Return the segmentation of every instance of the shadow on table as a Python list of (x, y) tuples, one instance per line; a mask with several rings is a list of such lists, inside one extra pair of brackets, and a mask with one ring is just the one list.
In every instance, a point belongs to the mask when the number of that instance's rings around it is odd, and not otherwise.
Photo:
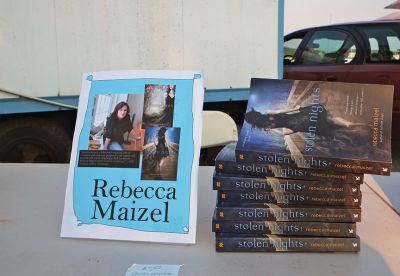
[(387, 198), (388, 199), (383, 201), (389, 201), (388, 204), (395, 209), (396, 213), (400, 215), (400, 187), (399, 183), (400, 177), (400, 172), (392, 172), (390, 176), (384, 176), (372, 175), (372, 177), (380, 188)]
[[(390, 276), (398, 274), (392, 271), (388, 264), (389, 260), (385, 260), (381, 253), (367, 244), (365, 241), (363, 243), (363, 238), (361, 235), (361, 245), (360, 258), (357, 266), (359, 269), (355, 275), (371, 275)], [(392, 259), (398, 256), (391, 256)], [(345, 271), (343, 275), (346, 275)]]
[[(362, 241), (360, 253), (293, 253), (289, 252), (279, 253), (274, 252), (262, 253), (211, 253), (211, 257), (206, 257), (207, 263), (202, 262), (210, 267), (213, 275), (228, 275), (233, 276), (252, 275), (256, 276), (275, 275), (317, 276), (323, 275), (327, 276), (334, 275), (359, 276), (357, 275), (368, 276), (396, 276), (395, 272), (391, 270), (387, 262), (380, 253)], [(189, 275), (201, 275), (201, 259), (197, 267), (184, 266), (182, 270), (182, 276)]]

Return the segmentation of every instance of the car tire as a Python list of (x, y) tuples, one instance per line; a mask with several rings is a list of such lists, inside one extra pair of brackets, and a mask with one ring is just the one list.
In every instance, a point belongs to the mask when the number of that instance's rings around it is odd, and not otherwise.
[(10, 119), (0, 124), (0, 162), (15, 163), (69, 163), (71, 148), (71, 138), (63, 128), (56, 122), (40, 118), (29, 117)]

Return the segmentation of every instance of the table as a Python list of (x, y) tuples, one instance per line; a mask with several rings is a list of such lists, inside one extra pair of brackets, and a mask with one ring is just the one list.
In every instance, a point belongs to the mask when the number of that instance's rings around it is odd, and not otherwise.
[(212, 167), (200, 167), (197, 245), (173, 245), (81, 239), (63, 239), (59, 237), (61, 225), (68, 166), (56, 164), (1, 164), (0, 169), (0, 275), (124, 275), (126, 271), (133, 263), (146, 264), (184, 264), (180, 275), (350, 275), (400, 275), (400, 218), (368, 185), (363, 185), (362, 222), (357, 224), (362, 243), (360, 253), (218, 253), (214, 249), (214, 238), (211, 229), (211, 217), (215, 202), (215, 192), (211, 190)]
[(371, 189), (385, 202), (400, 216), (400, 172), (392, 172), (390, 177), (381, 176), (375, 175), (366, 175), (365, 180), (364, 180)]

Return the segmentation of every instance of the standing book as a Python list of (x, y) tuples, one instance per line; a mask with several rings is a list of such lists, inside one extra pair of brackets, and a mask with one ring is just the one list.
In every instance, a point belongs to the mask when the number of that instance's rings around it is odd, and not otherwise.
[(269, 164), (295, 164), (300, 167), (385, 175), (389, 175), (391, 168), (391, 125), (393, 93), (393, 86), (385, 85), (287, 80), (252, 79), (250, 95), (244, 122), (236, 148), (236, 158), (238, 162), (249, 162)]
[(106, 239), (174, 243), (194, 243), (196, 231), (198, 162), (200, 150), (201, 128), (201, 115), (204, 91), (201, 72), (151, 71), (92, 72), (84, 76), (81, 91), (66, 192), (64, 212), (61, 233), (61, 237)]

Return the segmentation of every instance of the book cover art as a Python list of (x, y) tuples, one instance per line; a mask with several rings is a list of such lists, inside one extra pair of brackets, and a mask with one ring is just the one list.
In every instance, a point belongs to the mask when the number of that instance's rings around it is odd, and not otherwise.
[(204, 90), (201, 73), (192, 71), (118, 71), (116, 72), (95, 72), (84, 76), (80, 98), (67, 185), (61, 237), (108, 239), (138, 241), (178, 243), (194, 243), (196, 232), (198, 165), (200, 151), (201, 127), (201, 115)]
[(224, 202), (238, 205), (246, 203), (252, 203), (259, 204), (272, 203), (280, 205), (318, 205), (341, 206), (361, 207), (361, 193), (354, 196), (337, 196), (318, 194), (285, 192), (287, 193), (280, 192), (269, 192), (247, 191), (231, 191), (219, 190), (217, 193), (217, 200), (222, 203)]
[(319, 180), (337, 183), (350, 183), (359, 184), (363, 183), (364, 174), (358, 174), (346, 172), (308, 168), (300, 168), (295, 164), (283, 164), (279, 165), (273, 164), (263, 164), (244, 162), (236, 162), (235, 151), (236, 147), (236, 143), (230, 143), (221, 150), (216, 157), (215, 162), (215, 171), (218, 173), (233, 175), (245, 175), (263, 177), (268, 177), (287, 178), (298, 179)]
[(391, 122), (393, 91), (393, 86), (383, 85), (287, 80), (251, 79), (251, 89), (244, 123), (241, 131), (236, 149), (237, 161), (246, 162), (281, 164), (296, 164), (300, 167), (305, 167), (362, 173), (389, 175), (391, 168)]
[(257, 178), (247, 176), (237, 176), (226, 174), (219, 174), (214, 172), (213, 179), (213, 190), (239, 190), (267, 192), (287, 192), (308, 193), (330, 195), (335, 195), (339, 196), (344, 195), (358, 195), (360, 192), (360, 184), (338, 183), (329, 181), (313, 180), (291, 179), (277, 178), (273, 177)]
[(253, 234), (267, 234), (291, 236), (318, 236), (341, 237), (356, 237), (356, 223), (348, 223), (340, 222), (342, 223), (326, 222), (309, 222), (287, 221), (259, 221), (223, 220), (213, 219), (212, 224), (212, 231), (215, 232), (234, 233)]
[(258, 207), (246, 206), (225, 206), (223, 203), (216, 206), (214, 214), (215, 218), (219, 220), (238, 220), (243, 221), (250, 220), (257, 221), (261, 220), (274, 221), (309, 221), (332, 222), (361, 222), (361, 210), (360, 208), (328, 207), (317, 206), (305, 207), (284, 207), (273, 204), (265, 204), (265, 206)]
[(152, 127), (147, 127), (145, 132), (142, 163), (141, 180), (167, 180), (176, 181), (177, 177), (179, 150), (180, 132), (180, 128)]
[(271, 235), (254, 235), (242, 234), (220, 233), (216, 233), (216, 251), (219, 252), (360, 252), (360, 240), (359, 236), (351, 238), (331, 237), (298, 237), (294, 236), (290, 237)]
[(151, 127), (173, 127), (173, 120), (175, 101), (175, 97), (176, 85), (163, 85), (147, 84), (145, 87), (143, 109), (143, 119), (142, 128)]

